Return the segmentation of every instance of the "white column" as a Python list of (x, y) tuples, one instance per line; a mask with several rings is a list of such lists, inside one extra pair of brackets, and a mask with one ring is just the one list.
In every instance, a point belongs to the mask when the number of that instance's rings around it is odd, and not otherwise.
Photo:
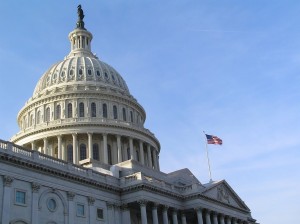
[(181, 220), (182, 224), (187, 224), (186, 219), (186, 217), (184, 213), (182, 213), (181, 216)]
[(93, 159), (93, 152), (92, 147), (93, 149), (92, 142), (92, 133), (88, 133), (88, 157), (89, 159)]
[(36, 183), (32, 182), (34, 183), (31, 183), (32, 189), (32, 197), (31, 206), (32, 204), (31, 223), (34, 224), (39, 224), (38, 221), (38, 212), (39, 214), (38, 202), (39, 194), (38, 194), (40, 187), (40, 185)]
[(77, 142), (77, 134), (73, 133), (72, 135), (73, 139), (73, 162), (74, 164), (78, 164), (78, 157)]
[(121, 163), (122, 162), (122, 158), (121, 143), (121, 136), (119, 135), (117, 135), (117, 149), (118, 159), (118, 163)]
[(32, 150), (36, 150), (35, 142), (33, 140), (31, 143), (31, 148)]
[(66, 153), (67, 155), (66, 150), (65, 143), (66, 142), (62, 143), (62, 160), (66, 161)]
[(163, 209), (163, 224), (168, 224), (169, 223), (168, 219), (168, 215), (167, 210), (168, 212), (168, 206), (164, 206)]
[(220, 214), (220, 224), (225, 224), (224, 217), (224, 215), (222, 214)]
[(114, 205), (115, 219), (115, 224), (118, 224), (123, 223), (121, 221), (120, 206)]
[(95, 219), (96, 221), (96, 212), (94, 210), (94, 206), (95, 198), (91, 197), (88, 197), (88, 201), (89, 215), (88, 217), (89, 219), (88, 223), (93, 223), (94, 221)]
[(13, 178), (9, 176), (4, 176), (3, 179), (3, 191), (2, 214), (2, 222), (3, 224), (8, 223), (10, 222), (11, 204), (12, 199), (11, 195), (12, 191), (11, 189), (11, 185), (13, 181)]
[(152, 214), (153, 224), (159, 224), (158, 221), (157, 207), (158, 205), (157, 204), (153, 204), (152, 210)]
[(151, 147), (149, 143), (147, 146), (148, 160), (149, 167), (152, 168), (153, 167), (152, 164)]
[(130, 152), (130, 156), (131, 160), (134, 160), (134, 156), (133, 143), (133, 139), (131, 138), (129, 138), (129, 142)]
[(122, 207), (122, 224), (130, 224), (131, 222), (130, 211), (127, 204), (123, 204)]
[(140, 139), (139, 143), (140, 155), (140, 161), (143, 166), (144, 164), (144, 154), (143, 143)]
[(177, 211), (177, 209), (173, 209), (172, 214), (172, 218), (173, 224), (178, 224)]
[(157, 153), (156, 149), (153, 150), (153, 154), (154, 168), (156, 170), (158, 170), (157, 161)]
[(104, 157), (104, 163), (107, 164), (108, 164), (108, 156), (107, 141), (107, 134), (103, 134), (103, 146), (104, 154), (103, 159)]
[(62, 159), (62, 136), (60, 135), (57, 136), (58, 142), (58, 159)]
[(207, 210), (205, 214), (206, 224), (211, 224), (210, 215), (210, 210)]
[(218, 224), (217, 214), (215, 211), (213, 214), (213, 224)]
[(108, 213), (108, 224), (113, 224), (115, 223), (114, 216), (114, 205), (110, 203), (107, 203)]
[(73, 200), (75, 196), (76, 195), (72, 192), (67, 192), (68, 203), (69, 215), (68, 213), (69, 217), (69, 221), (68, 224), (74, 224), (74, 219), (76, 214), (75, 213), (74, 208), (75, 210), (74, 206), (74, 202)]
[(45, 138), (43, 139), (44, 143), (44, 154), (47, 154), (48, 156), (48, 142), (47, 138)]
[(203, 210), (199, 207), (200, 208), (196, 208), (197, 216), (198, 224), (203, 224), (202, 211)]
[(141, 218), (142, 224), (147, 224), (147, 218), (146, 207), (147, 201), (143, 200), (137, 202), (141, 205), (140, 206)]

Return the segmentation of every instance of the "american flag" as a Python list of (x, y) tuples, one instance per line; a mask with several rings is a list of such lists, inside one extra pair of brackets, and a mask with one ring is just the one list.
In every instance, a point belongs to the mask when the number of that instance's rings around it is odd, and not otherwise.
[(215, 144), (222, 145), (222, 141), (219, 137), (211, 135), (205, 134), (207, 139), (207, 144)]

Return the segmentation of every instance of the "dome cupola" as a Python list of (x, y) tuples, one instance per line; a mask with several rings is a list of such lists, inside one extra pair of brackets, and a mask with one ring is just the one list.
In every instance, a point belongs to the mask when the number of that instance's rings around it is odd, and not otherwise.
[(41, 152), (60, 159), (87, 166), (96, 164), (103, 168), (129, 160), (134, 160), (153, 169), (159, 170), (158, 156), (160, 149), (160, 145), (154, 134), (144, 127), (146, 116), (144, 109), (130, 93), (126, 83), (120, 74), (111, 66), (100, 60), (91, 52), (91, 43), (93, 36), (85, 27), (83, 10), (79, 4), (78, 9), (78, 20), (75, 28), (69, 35), (71, 46), (71, 51), (63, 60), (52, 65), (42, 76), (36, 86), (32, 96), (18, 114), (19, 133), (12, 137), (12, 142)]

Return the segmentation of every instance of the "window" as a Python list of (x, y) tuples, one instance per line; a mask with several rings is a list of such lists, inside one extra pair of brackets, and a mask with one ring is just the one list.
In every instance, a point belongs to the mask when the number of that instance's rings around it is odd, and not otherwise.
[(127, 159), (130, 160), (131, 159), (130, 148), (127, 148)]
[(83, 74), (83, 70), (81, 69), (79, 69), (79, 75), (82, 75)]
[(99, 208), (97, 208), (97, 218), (100, 219), (104, 219), (103, 209)]
[(79, 117), (84, 117), (84, 104), (82, 101), (79, 105)]
[(91, 103), (91, 117), (96, 117), (96, 105), (93, 101), (93, 103)]
[(117, 113), (117, 107), (115, 104), (113, 107), (113, 118), (116, 119), (118, 118), (118, 113), (117, 115), (118, 111)]
[(45, 116), (46, 122), (48, 122), (50, 121), (50, 109), (49, 106), (46, 110), (46, 118)]
[(41, 114), (39, 110), (37, 113), (37, 116), (36, 121), (38, 125), (40, 122), (40, 118)]
[(30, 126), (33, 126), (34, 125), (34, 121), (32, 113), (30, 116)]
[(99, 72), (98, 69), (96, 73), (99, 78), (100, 76), (100, 70)]
[(77, 204), (77, 216), (85, 216), (85, 208), (83, 204)]
[(55, 211), (57, 206), (56, 202), (53, 198), (49, 198), (47, 201), (47, 209), (48, 207), (49, 211), (54, 212)]
[(56, 107), (56, 119), (60, 119), (61, 117), (61, 107), (62, 106), (58, 105)]
[(67, 161), (69, 162), (73, 162), (73, 147), (70, 143), (67, 147)]
[(108, 164), (112, 165), (112, 154), (111, 147), (108, 143), (107, 147), (108, 155)]
[(83, 160), (87, 158), (86, 145), (84, 144), (80, 144), (80, 160)]
[(92, 73), (91, 69), (88, 69), (88, 75), (91, 75)]
[(106, 118), (107, 118), (107, 104), (103, 104), (103, 117)]
[(124, 107), (122, 110), (123, 116), (123, 120), (126, 121), (126, 111)]
[(69, 73), (70, 76), (73, 76), (74, 74), (74, 72), (72, 68)]
[(99, 160), (99, 145), (95, 143), (94, 145), (93, 143), (93, 159), (95, 160)]
[(130, 121), (133, 122), (133, 113), (134, 112), (130, 111)]
[(73, 117), (72, 110), (72, 103), (68, 103), (67, 110), (67, 116), (68, 118), (72, 118)]
[(15, 203), (21, 205), (25, 205), (26, 203), (26, 193), (25, 191), (17, 190), (15, 192)]

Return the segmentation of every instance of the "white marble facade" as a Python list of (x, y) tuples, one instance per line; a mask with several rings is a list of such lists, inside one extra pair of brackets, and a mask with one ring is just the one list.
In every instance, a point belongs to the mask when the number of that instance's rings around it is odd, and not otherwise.
[(79, 18), (76, 29), (69, 34), (71, 50), (64, 60), (55, 64), (43, 74), (36, 87), (32, 96), (18, 114), (18, 122), (20, 130), (9, 142), (0, 140), (0, 219), (2, 224), (84, 224), (88, 223), (127, 224), (195, 224), (251, 224), (258, 223), (251, 216), (250, 210), (225, 180), (202, 184), (187, 168), (166, 174), (160, 171), (159, 163), (160, 143), (153, 133), (144, 127), (146, 113), (143, 108), (130, 93), (126, 83), (118, 72), (109, 65), (99, 60), (91, 51), (92, 34), (85, 29), (83, 21)]

